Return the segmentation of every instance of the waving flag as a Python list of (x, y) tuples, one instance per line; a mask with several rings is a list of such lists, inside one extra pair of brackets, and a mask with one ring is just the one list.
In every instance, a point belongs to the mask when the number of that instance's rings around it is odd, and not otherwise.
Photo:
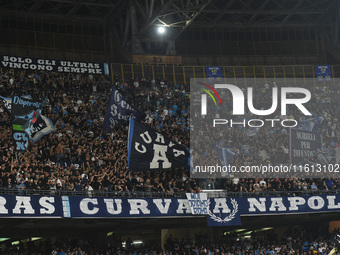
[(340, 163), (340, 147), (338, 147), (336, 148), (329, 149), (322, 151), (319, 148), (317, 151), (314, 155), (305, 161), (307, 163), (314, 164), (312, 163), (324, 165), (331, 164), (335, 165)]
[(140, 120), (144, 119), (146, 115), (142, 112), (132, 106), (122, 95), (117, 89), (114, 85), (111, 92), (111, 93), (108, 107), (106, 113), (104, 121), (104, 124), (103, 128), (108, 132), (112, 130), (117, 123), (128, 122), (131, 117), (135, 117), (137, 119), (135, 120)]
[(257, 135), (258, 131), (258, 128), (250, 127), (245, 133), (249, 136), (253, 136)]
[(16, 116), (25, 116), (30, 113), (34, 110), (42, 109), (47, 103), (48, 101), (47, 99), (42, 102), (36, 101), (33, 100), (26, 97), (18, 96), (14, 96), (12, 97), (11, 108), (11, 114), (12, 118)]
[(36, 142), (45, 135), (46, 135), (54, 131), (55, 131), (54, 125), (53, 124), (51, 120), (46, 117), (42, 115), (38, 115), (38, 116), (33, 118), (29, 120), (28, 126), (25, 130), (29, 137), (29, 139), (35, 143)]
[[(216, 145), (215, 150), (216, 148), (216, 152), (220, 160), (223, 165), (228, 167), (228, 166), (236, 154), (230, 150), (231, 149), (226, 148)], [(228, 174), (229, 176), (229, 171)]]
[(27, 121), (36, 117), (36, 116), (41, 114), (41, 110), (39, 109), (37, 110), (33, 110), (29, 113), (25, 115), (16, 115), (12, 117), (15, 119), (21, 119)]
[(130, 121), (128, 143), (128, 162), (129, 170), (136, 171), (159, 170), (168, 169), (176, 167), (188, 167), (189, 153), (187, 149), (181, 145), (171, 140), (155, 130), (131, 118)]
[(323, 120), (323, 117), (315, 117), (317, 118), (313, 118), (301, 121), (298, 124), (295, 128), (296, 129), (305, 130), (311, 132), (317, 132), (317, 131)]
[[(47, 118), (41, 114), (42, 108), (48, 101), (46, 100), (42, 102), (32, 100), (32, 96), (14, 96), (9, 100), (5, 102), (11, 107), (7, 107), (8, 112), (11, 114), (11, 118), (13, 138), (15, 145), (15, 149), (18, 151), (26, 151), (28, 144), (29, 139), (34, 142), (38, 141), (42, 136), (51, 132), (55, 130), (53, 125), (51, 121)], [(2, 102), (7, 99), (2, 98)]]
[[(8, 113), (11, 114), (11, 108), (12, 102), (12, 98), (4, 97), (0, 96), (0, 101), (4, 106)], [(26, 95), (21, 97), (27, 99), (32, 100), (32, 97), (30, 95)]]
[(2, 103), (9, 114), (11, 113), (11, 110), (12, 98), (9, 98), (0, 96), (0, 102)]

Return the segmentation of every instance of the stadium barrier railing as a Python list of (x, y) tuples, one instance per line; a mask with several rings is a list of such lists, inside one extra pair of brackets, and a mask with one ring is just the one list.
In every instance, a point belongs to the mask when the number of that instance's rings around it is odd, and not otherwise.
[[(116, 75), (122, 82), (129, 82), (133, 79), (140, 79), (143, 77), (147, 79), (164, 79), (173, 84), (190, 84), (190, 78), (207, 78), (206, 71), (206, 66), (187, 66), (176, 64), (145, 64), (141, 63), (135, 64), (130, 64), (110, 63), (110, 74), (113, 81)], [(222, 70), (223, 78), (230, 80), (238, 78), (251, 79), (264, 78), (262, 79), (279, 78), (285, 79), (288, 78), (305, 78), (303, 79), (311, 78), (314, 80), (313, 85), (317, 85), (317, 81), (315, 73), (315, 65), (272, 65), (270, 66), (221, 66)], [(332, 78), (340, 76), (340, 65), (331, 65)], [(335, 82), (334, 80), (330, 82)]]
[[(18, 188), (0, 188), (0, 195), (26, 195), (49, 196), (71, 196), (94, 197), (120, 197), (151, 198), (163, 197), (186, 198), (186, 192), (176, 192), (172, 193), (166, 192), (140, 191), (125, 191), (121, 192), (115, 191), (100, 191), (96, 190), (90, 191), (85, 190), (85, 191), (56, 190), (36, 190), (28, 189), (22, 190)], [(247, 197), (270, 196), (292, 196), (321, 195), (340, 194), (340, 189), (333, 189), (331, 190), (315, 190), (317, 191), (309, 190), (283, 191), (269, 191), (247, 192), (232, 192), (224, 190), (206, 190), (200, 191), (208, 194), (208, 197), (214, 198), (223, 197)]]

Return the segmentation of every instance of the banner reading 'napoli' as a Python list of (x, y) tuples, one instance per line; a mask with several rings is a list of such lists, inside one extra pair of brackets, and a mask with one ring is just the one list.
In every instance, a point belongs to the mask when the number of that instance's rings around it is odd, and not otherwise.
[[(98, 197), (38, 196), (22, 196), (6, 195), (0, 196), (0, 217), (22, 217), (41, 218), (48, 217), (71, 218), (130, 218), (185, 217), (207, 217), (208, 225), (212, 226), (241, 225), (241, 216), (255, 216), (306, 213), (315, 213), (340, 212), (340, 195), (335, 194), (333, 195), (315, 195), (279, 197), (254, 197), (212, 198), (208, 199), (209, 208), (207, 216), (197, 215), (192, 215), (191, 205), (187, 198), (120, 198)], [(196, 207), (197, 203), (193, 203)]]

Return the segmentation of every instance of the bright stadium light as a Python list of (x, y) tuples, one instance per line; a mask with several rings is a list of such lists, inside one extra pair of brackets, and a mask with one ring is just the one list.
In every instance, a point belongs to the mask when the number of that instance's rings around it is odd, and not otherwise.
[(165, 27), (161, 26), (159, 27), (158, 28), (158, 33), (160, 34), (164, 34), (165, 32)]

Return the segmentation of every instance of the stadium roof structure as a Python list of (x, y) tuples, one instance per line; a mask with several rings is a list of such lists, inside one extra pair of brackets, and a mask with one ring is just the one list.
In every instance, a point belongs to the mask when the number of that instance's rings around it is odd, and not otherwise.
[(155, 33), (157, 26), (167, 27), (167, 41), (174, 41), (188, 28), (246, 28), (279, 27), (329, 26), (330, 22), (338, 28), (339, 22), (340, 1), (335, 0), (233, 0), (9, 0), (0, 2), (0, 15), (13, 15), (17, 17), (28, 17), (54, 19), (73, 22), (78, 21), (104, 24), (115, 30), (116, 38), (125, 45), (133, 46), (142, 42), (162, 40), (159, 35)]

